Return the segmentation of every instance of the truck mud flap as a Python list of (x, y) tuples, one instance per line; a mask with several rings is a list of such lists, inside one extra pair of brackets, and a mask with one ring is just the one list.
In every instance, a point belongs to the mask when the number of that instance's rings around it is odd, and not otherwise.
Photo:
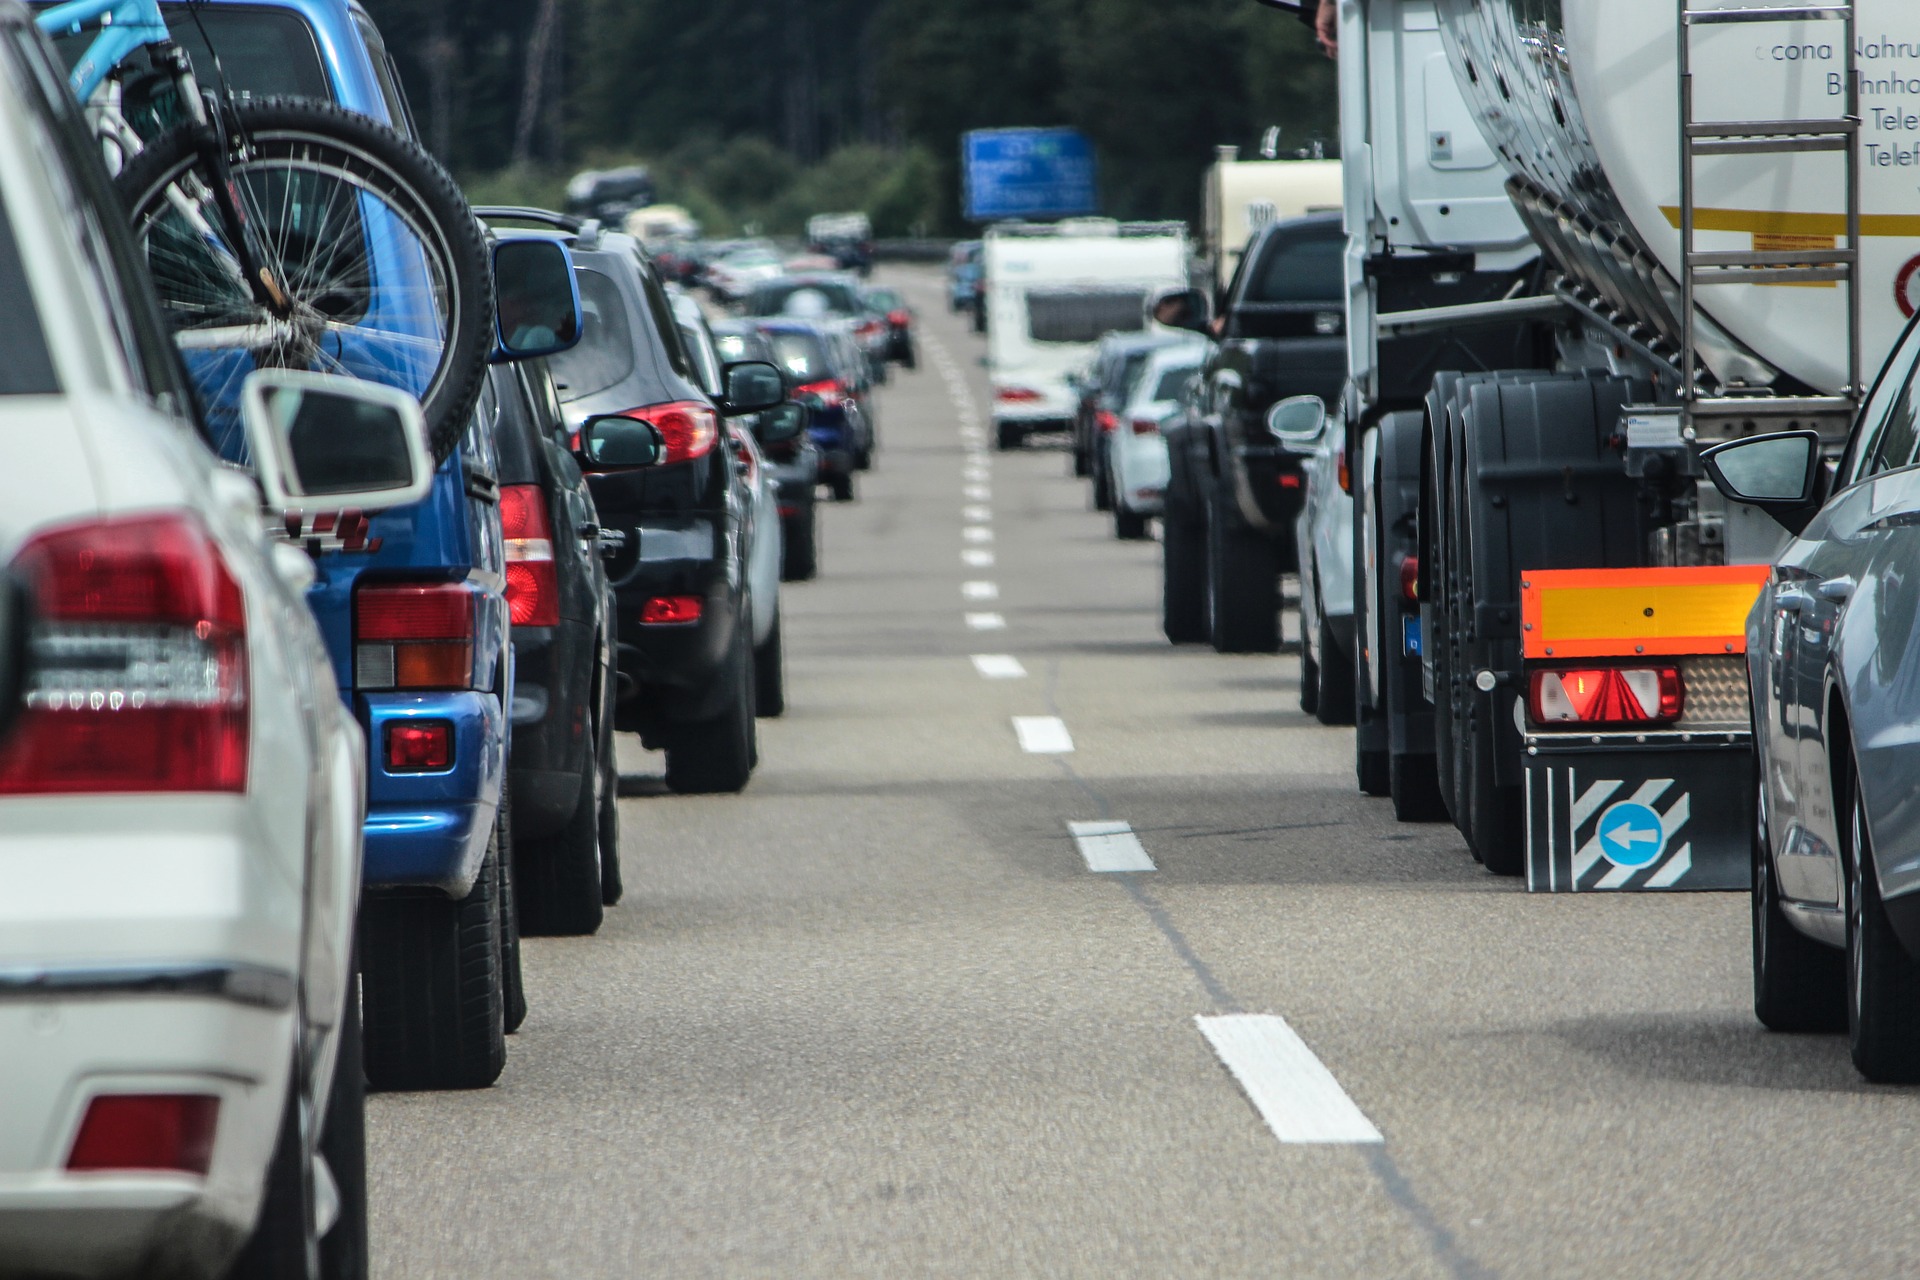
[(1748, 891), (1751, 881), (1752, 765), (1750, 748), (1744, 744), (1660, 748), (1596, 745), (1543, 747), (1525, 757), (1528, 891), (1535, 892)]

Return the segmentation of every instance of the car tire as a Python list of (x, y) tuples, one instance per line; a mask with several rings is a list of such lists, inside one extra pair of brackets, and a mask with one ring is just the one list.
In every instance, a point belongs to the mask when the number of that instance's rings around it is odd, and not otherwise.
[(1280, 587), (1277, 561), (1272, 542), (1240, 522), (1229, 501), (1215, 493), (1208, 518), (1208, 587), (1210, 638), (1215, 651), (1222, 653), (1275, 653), (1280, 649)]
[(761, 718), (778, 718), (785, 711), (784, 684), (784, 652), (781, 617), (777, 614), (766, 641), (754, 650), (755, 714)]
[(856, 471), (871, 471), (873, 463), (873, 452), (872, 445), (856, 448), (853, 459), (853, 466)]
[(496, 819), (500, 852), (496, 861), (501, 906), (500, 945), (504, 1033), (513, 1034), (524, 1024), (528, 1009), (522, 977), (518, 878), (516, 872), (510, 808), (510, 788), (503, 785), (500, 809)]
[(366, 1280), (369, 1274), (366, 1149), (365, 1144), (365, 1082), (358, 970), (351, 974), (341, 1022), (335, 1068), (319, 1144), (320, 1153), (327, 1163), (338, 1193), (339, 1211), (333, 1226), (320, 1241), (320, 1275), (323, 1280)]
[(321, 1251), (315, 1216), (314, 1172), (307, 1154), (307, 1108), (303, 1105), (300, 1083), (305, 1071), (303, 1054), (296, 1053), (289, 1074), (281, 1120), (255, 1224), (229, 1274), (254, 1280), (305, 1280), (319, 1273)]
[(1757, 767), (1755, 777), (1755, 818), (1752, 840), (1752, 955), (1755, 1017), (1774, 1032), (1829, 1032), (1847, 1030), (1849, 998), (1847, 953), (1807, 938), (1789, 922), (1779, 902), (1778, 883), (1769, 852), (1770, 838), (1760, 788), (1764, 785)]
[(1147, 540), (1150, 536), (1150, 521), (1147, 515), (1131, 511), (1115, 503), (1114, 510), (1114, 526), (1116, 539), (1127, 541)]
[(853, 477), (849, 474), (838, 474), (828, 478), (827, 485), (831, 498), (837, 502), (850, 502), (854, 500), (854, 486)]
[(517, 880), (521, 931), (533, 936), (590, 936), (598, 930), (602, 922), (604, 902), (600, 823), (603, 811), (604, 771), (599, 764), (597, 747), (588, 745), (575, 808), (559, 831), (550, 836), (519, 841), (513, 865)]
[(499, 934), (501, 923), (497, 840), (492, 842), (470, 893), (457, 901), (435, 894), (371, 897), (362, 909), (362, 981), (367, 1083), (381, 1090), (435, 1090), (485, 1088), (497, 1080), (505, 1062), (504, 997)]
[(1491, 720), (1496, 713), (1492, 699), (1482, 696), (1473, 699), (1468, 713), (1467, 740), (1471, 760), (1467, 780), (1470, 838), (1475, 856), (1490, 873), (1503, 876), (1520, 876), (1525, 870), (1526, 834), (1524, 823), (1524, 797), (1519, 786), (1501, 786), (1496, 783), (1495, 743), (1497, 727)]
[(1847, 951), (1846, 956), (1848, 1028), (1851, 1056), (1857, 1070), (1867, 1081), (1885, 1084), (1920, 1083), (1920, 967), (1895, 934), (1880, 893), (1857, 775), (1849, 775), (1846, 799), (1849, 809), (1844, 846), (1848, 883)]
[[(619, 817), (618, 802), (619, 774), (611, 733), (605, 733), (602, 740), (601, 765), (603, 775), (601, 809), (598, 830), (601, 851), (602, 901), (605, 906), (617, 905), (622, 899), (624, 890), (619, 855)], [(605, 723), (611, 724), (610, 708)]]
[(1094, 510), (1098, 512), (1108, 512), (1114, 509), (1114, 503), (1109, 471), (1100, 443), (1097, 442), (1092, 465), (1092, 473), (1091, 498)]
[(1092, 471), (1092, 464), (1089, 452), (1076, 442), (1071, 452), (1071, 475), (1076, 478), (1086, 478), (1090, 476)]
[(736, 635), (731, 652), (718, 677), (729, 691), (724, 708), (709, 719), (676, 725), (666, 752), (666, 785), (676, 794), (714, 794), (739, 793), (749, 782), (756, 752), (753, 663), (747, 619), (743, 616), (736, 626)]
[(1016, 423), (998, 421), (994, 424), (996, 449), (1000, 451), (1011, 451), (1021, 448), (1024, 440), (1024, 430)]
[(1206, 590), (1207, 559), (1205, 521), (1193, 517), (1186, 504), (1175, 504), (1170, 498), (1163, 520), (1162, 565), (1162, 628), (1167, 640), (1174, 644), (1204, 643), (1208, 637)]
[(1300, 672), (1297, 702), (1300, 710), (1307, 715), (1317, 715), (1319, 702), (1320, 682), (1319, 666), (1313, 655), (1312, 646), (1302, 642), (1301, 647)]
[(1323, 606), (1317, 610), (1316, 649), (1319, 656), (1316, 662), (1317, 692), (1313, 714), (1321, 724), (1331, 726), (1353, 725), (1356, 712), (1356, 673), (1351, 656), (1340, 648), (1329, 624)]
[(910, 371), (917, 369), (917, 349), (910, 343), (905, 349), (901, 361), (903, 368)]
[(809, 501), (802, 504), (798, 512), (783, 522), (783, 552), (781, 581), (807, 581), (816, 577), (818, 562), (816, 505)]

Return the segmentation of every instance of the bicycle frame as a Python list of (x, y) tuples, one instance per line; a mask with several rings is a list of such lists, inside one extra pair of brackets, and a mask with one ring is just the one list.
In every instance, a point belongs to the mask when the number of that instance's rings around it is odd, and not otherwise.
[(100, 32), (71, 72), (70, 85), (77, 99), (84, 105), (113, 71), (139, 48), (171, 41), (168, 25), (157, 0), (70, 0), (36, 14), (35, 25), (48, 35), (75, 34), (97, 22)]

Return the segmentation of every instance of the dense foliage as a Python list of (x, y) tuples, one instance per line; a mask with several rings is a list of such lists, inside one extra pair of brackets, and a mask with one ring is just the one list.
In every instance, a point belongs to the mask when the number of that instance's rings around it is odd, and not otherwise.
[(792, 229), (809, 209), (867, 206), (883, 234), (959, 229), (958, 138), (966, 129), (1067, 123), (1085, 129), (1098, 145), (1105, 212), (1122, 217), (1195, 217), (1201, 175), (1217, 144), (1236, 143), (1250, 153), (1267, 127), (1281, 125), (1283, 148), (1335, 140), (1333, 73), (1298, 22), (1246, 0), (577, 0), (367, 0), (388, 39), (427, 139), (464, 175), (496, 193), (548, 194), (569, 167), (644, 158), (656, 167), (665, 197), (689, 204), (716, 229), (751, 221), (773, 230)]

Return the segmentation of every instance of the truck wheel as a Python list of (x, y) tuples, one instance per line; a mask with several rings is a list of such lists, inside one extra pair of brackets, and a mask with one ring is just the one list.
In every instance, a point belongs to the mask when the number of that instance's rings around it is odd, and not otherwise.
[(1316, 669), (1318, 689), (1314, 714), (1320, 723), (1331, 726), (1351, 725), (1355, 722), (1357, 681), (1352, 655), (1339, 647), (1322, 608), (1317, 611), (1316, 649), (1318, 654)]
[(1207, 567), (1205, 526), (1185, 502), (1176, 504), (1170, 492), (1163, 522), (1162, 565), (1162, 629), (1170, 644), (1200, 643), (1207, 639), (1206, 573)]
[(763, 718), (777, 718), (785, 711), (784, 686), (784, 655), (781, 618), (777, 615), (766, 642), (755, 650), (754, 661), (756, 715)]
[(1440, 789), (1434, 755), (1410, 753), (1390, 753), (1388, 791), (1392, 799), (1396, 820), (1409, 823), (1441, 822), (1447, 819), (1449, 814)]
[(1418, 517), (1421, 539), (1418, 552), (1427, 581), (1423, 591), (1427, 599), (1421, 615), (1426, 632), (1421, 639), (1433, 667), (1434, 689), (1433, 712), (1434, 768), (1436, 788), (1444, 816), (1457, 817), (1460, 811), (1454, 804), (1454, 759), (1448, 653), (1449, 634), (1445, 604), (1449, 578), (1443, 552), (1444, 538), (1439, 525), (1443, 514), (1436, 479), (1440, 472), (1438, 429), (1429, 428), (1423, 461), (1421, 508)]
[(806, 581), (815, 578), (818, 566), (816, 506), (812, 501), (801, 503), (800, 511), (783, 522), (783, 553), (781, 581)]
[(1496, 785), (1496, 707), (1491, 697), (1475, 697), (1467, 717), (1468, 748), (1473, 758), (1468, 778), (1468, 806), (1471, 831), (1470, 840), (1476, 857), (1493, 875), (1520, 876), (1525, 868), (1524, 796), (1522, 787)]
[(737, 624), (733, 650), (718, 677), (730, 690), (724, 710), (709, 719), (676, 726), (666, 752), (666, 782), (669, 789), (678, 794), (738, 793), (750, 780), (756, 749), (752, 652), (746, 617)]
[(1021, 447), (1024, 440), (1024, 431), (1016, 422), (996, 421), (994, 425), (996, 448), (1000, 451), (1011, 451)]
[(1764, 785), (1756, 767), (1755, 818), (1753, 834), (1752, 951), (1755, 1014), (1763, 1025), (1777, 1032), (1829, 1032), (1847, 1029), (1848, 981), (1846, 954), (1808, 938), (1790, 924), (1779, 903), (1777, 881), (1769, 852), (1770, 840), (1760, 788)]
[(505, 1062), (504, 999), (500, 954), (499, 849), (495, 837), (469, 895), (457, 901), (435, 894), (371, 897), (362, 910), (362, 979), (367, 1080), (374, 1088), (392, 1090), (487, 1088), (498, 1078)]
[(1356, 734), (1356, 747), (1355, 770), (1358, 789), (1364, 795), (1372, 797), (1387, 797), (1391, 794), (1392, 756), (1389, 751), (1366, 748), (1360, 745), (1361, 738)]
[(1920, 1020), (1913, 1015), (1920, 1006), (1920, 967), (1894, 933), (1881, 896), (1856, 772), (1849, 775), (1849, 820), (1843, 843), (1848, 872), (1847, 973), (1849, 1039), (1853, 1063), (1864, 1078), (1875, 1083), (1904, 1084), (1920, 1082)]
[(1219, 653), (1273, 653), (1279, 651), (1280, 574), (1273, 546), (1263, 535), (1245, 526), (1229, 508), (1231, 503), (1216, 494), (1211, 501), (1208, 523), (1208, 588), (1211, 642)]
[(561, 830), (547, 838), (519, 840), (514, 859), (522, 930), (534, 936), (586, 936), (595, 933), (602, 923), (603, 907), (600, 825), (605, 774), (598, 761), (595, 745), (588, 745), (576, 806)]

